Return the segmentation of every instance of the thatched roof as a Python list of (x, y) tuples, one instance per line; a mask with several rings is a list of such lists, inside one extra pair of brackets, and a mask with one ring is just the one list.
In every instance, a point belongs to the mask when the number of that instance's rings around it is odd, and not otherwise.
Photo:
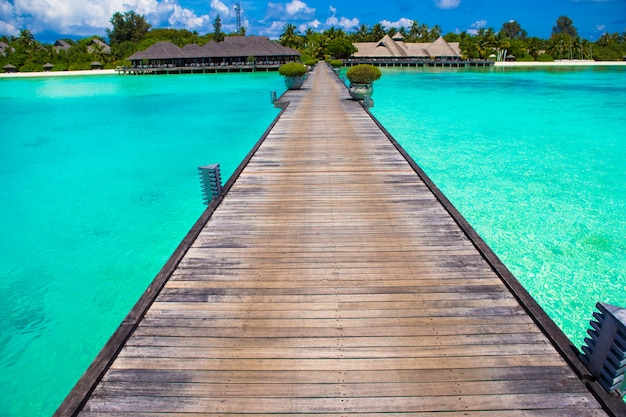
[(432, 57), (453, 57), (460, 56), (460, 51), (455, 51), (451, 45), (442, 37), (439, 37), (438, 39), (427, 47), (426, 50), (430, 55)]
[(440, 36), (434, 43), (405, 43), (401, 34), (396, 34), (393, 39), (387, 35), (377, 42), (363, 42), (353, 43), (358, 50), (353, 56), (356, 58), (426, 58), (435, 57), (439, 58), (446, 57), (460, 58), (461, 54), (460, 47), (458, 42), (448, 42)]
[(211, 41), (202, 46), (194, 44), (189, 44), (182, 48), (180, 48), (172, 43), (164, 41), (156, 43), (144, 51), (140, 51), (130, 56), (128, 59), (134, 61), (146, 59), (149, 60), (166, 60), (177, 59), (246, 57), (253, 56), (257, 57), (284, 56), (290, 57), (299, 56), (299, 52), (281, 45), (276, 42), (270, 41), (268, 37), (250, 36), (237, 36), (233, 37), (226, 37), (223, 42), (219, 42)]
[(168, 41), (160, 41), (151, 46), (147, 49), (143, 51), (140, 51), (130, 56), (128, 59), (132, 61), (133, 60), (152, 59), (154, 60), (163, 59), (182, 59), (186, 57), (179, 47)]
[(57, 40), (53, 45), (54, 47), (57, 51), (62, 50), (69, 50), (71, 47), (71, 45), (67, 42), (63, 40)]
[(204, 50), (200, 45), (194, 44), (186, 44), (181, 50), (186, 57), (193, 58), (203, 57), (204, 55)]
[(7, 51), (10, 49), (12, 49), (9, 45), (3, 42), (0, 42), (0, 55), (5, 55), (6, 51)]
[(96, 38), (95, 38), (90, 41), (88, 48), (88, 52), (93, 53), (95, 50), (94, 46), (96, 45), (100, 46), (103, 53), (107, 54), (111, 53), (111, 49), (109, 45), (108, 45), (102, 41)]

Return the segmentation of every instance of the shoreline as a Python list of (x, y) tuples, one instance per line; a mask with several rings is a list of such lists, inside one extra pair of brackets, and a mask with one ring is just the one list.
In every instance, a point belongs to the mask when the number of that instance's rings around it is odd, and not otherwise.
[(42, 77), (53, 77), (76, 76), (108, 75), (117, 75), (117, 70), (113, 69), (103, 69), (101, 70), (86, 70), (68, 71), (28, 72), (20, 73), (22, 72), (8, 73), (0, 73), (0, 78), (19, 78)]
[(531, 62), (495, 62), (494, 67), (559, 67), (574, 66), (578, 67), (589, 66), (589, 67), (596, 66), (626, 66), (626, 61), (604, 61), (582, 60), (559, 60), (551, 62), (539, 62), (535, 61)]
[[(564, 67), (571, 66), (582, 67), (587, 66), (591, 67), (614, 66), (626, 66), (626, 61), (603, 61), (581, 60), (560, 60), (562, 61), (544, 62), (495, 62), (493, 67)], [(0, 73), (0, 78), (19, 78), (42, 77), (88, 76), (105, 75), (117, 75), (118, 71), (114, 69), (103, 69), (101, 70), (88, 70), (66, 71), (30, 72)]]

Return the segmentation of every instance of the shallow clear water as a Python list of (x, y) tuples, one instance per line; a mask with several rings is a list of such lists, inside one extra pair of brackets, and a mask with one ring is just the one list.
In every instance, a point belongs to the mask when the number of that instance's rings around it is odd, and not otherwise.
[(486, 70), (427, 69), (423, 70), (386, 70), (376, 85), (374, 114), (425, 171), (572, 341), (580, 347), (597, 300), (626, 307), (626, 143), (624, 132), (626, 119), (626, 67), (596, 69), (516, 70), (495, 68)]
[[(52, 414), (203, 210), (196, 167), (219, 161), (225, 181), (278, 112), (269, 104), (269, 91), (284, 91), (281, 77), (271, 74), (220, 74), (148, 77), (85, 77), (0, 80), (0, 102), (4, 103), (0, 126), (0, 228), (3, 232), (0, 261), (4, 275), (0, 283), (0, 388), (0, 416), (43, 416)], [(376, 84), (374, 113), (426, 171), (567, 334), (579, 346), (596, 300), (626, 306), (626, 145), (620, 132), (626, 124), (626, 71), (622, 69), (544, 71), (460, 70), (387, 70)]]
[(270, 91), (283, 92), (282, 79), (275, 73), (166, 76), (102, 76), (25, 79), (0, 79), (0, 100), (3, 109), (0, 124), (0, 229), (2, 233), (0, 260), (3, 276), (0, 282), (0, 388), (0, 416), (50, 416), (105, 343), (203, 211), (197, 166), (220, 162), (224, 183), (279, 112), (270, 104)]

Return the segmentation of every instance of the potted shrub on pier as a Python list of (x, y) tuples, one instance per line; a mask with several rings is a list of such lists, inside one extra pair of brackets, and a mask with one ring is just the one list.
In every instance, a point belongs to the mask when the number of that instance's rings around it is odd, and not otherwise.
[(336, 60), (331, 60), (329, 63), (332, 68), (334, 73), (338, 76), (339, 75), (341, 70), (341, 65), (342, 67), (343, 63), (341, 60), (334, 59)]
[(350, 68), (347, 72), (346, 76), (350, 82), (349, 91), (351, 97), (356, 100), (362, 100), (367, 95), (371, 97), (373, 93), (373, 82), (379, 79), (382, 75), (380, 70), (375, 66), (368, 64), (360, 64)]
[(291, 90), (300, 89), (305, 81), (308, 70), (306, 66), (300, 63), (293, 62), (291, 63), (284, 64), (279, 67), (279, 74), (285, 77), (285, 84), (287, 89)]

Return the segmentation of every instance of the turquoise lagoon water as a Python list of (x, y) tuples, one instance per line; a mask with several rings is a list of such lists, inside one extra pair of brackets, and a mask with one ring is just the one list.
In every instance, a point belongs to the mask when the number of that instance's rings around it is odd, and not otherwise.
[[(0, 225), (3, 235), (0, 259), (4, 275), (0, 283), (0, 387), (0, 416), (50, 416), (69, 391), (203, 210), (196, 166), (220, 161), (224, 178), (228, 177), (278, 112), (269, 103), (269, 91), (283, 91), (282, 80), (275, 73), (128, 77), (115, 76), (0, 80), (0, 100), (4, 112), (0, 121)], [(626, 223), (626, 147), (619, 132), (625, 124), (625, 70), (524, 71), (386, 70), (376, 85), (374, 113), (414, 157), (577, 345), (597, 299), (625, 306)]]
[(576, 346), (580, 347), (597, 300), (626, 307), (626, 135), (626, 67), (582, 68), (519, 70), (497, 68), (470, 71), (453, 69), (387, 70), (376, 85), (374, 114), (433, 180)]
[(282, 79), (275, 73), (166, 76), (101, 76), (19, 79), (0, 79), (0, 196), (1, 264), (0, 297), (0, 415), (22, 417), (51, 415), (105, 343), (203, 211), (197, 166), (220, 162), (225, 182), (279, 112), (270, 104), (270, 91), (283, 91)]

